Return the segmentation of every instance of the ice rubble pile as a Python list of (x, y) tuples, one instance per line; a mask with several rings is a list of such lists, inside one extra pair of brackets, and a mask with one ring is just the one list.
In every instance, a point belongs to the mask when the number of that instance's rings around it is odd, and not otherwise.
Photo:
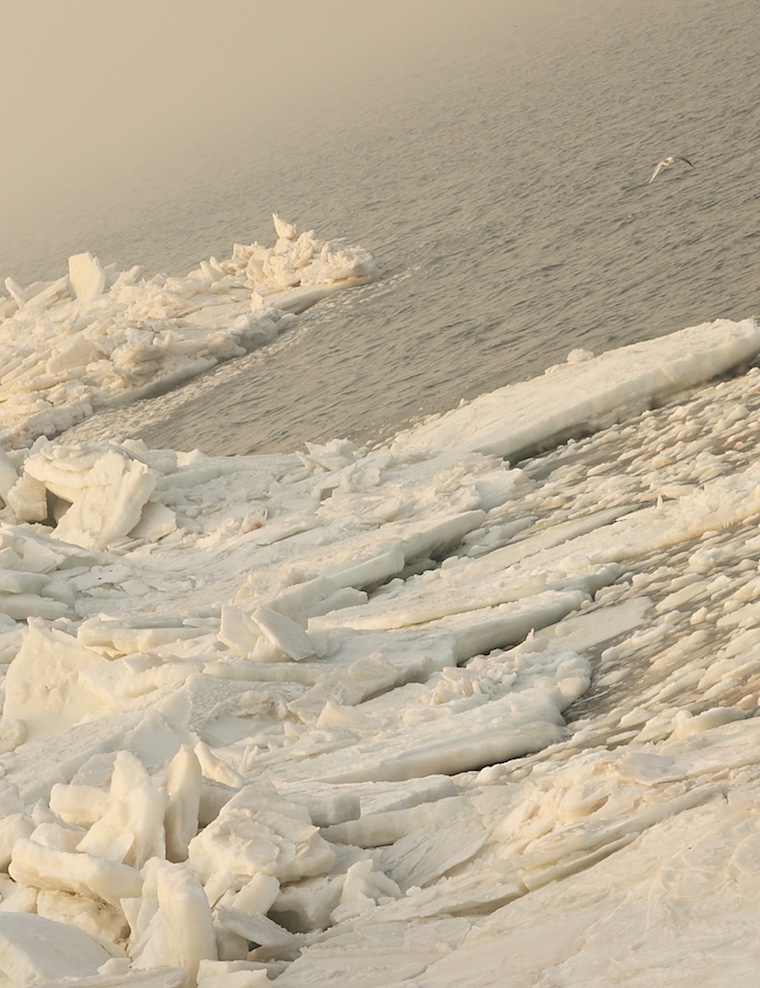
[[(140, 442), (68, 446), (42, 439), (0, 457), (0, 662), (5, 670), (0, 728), (0, 969), (8, 984), (169, 985), (278, 985), (457, 984), (537, 983), (551, 964), (559, 976), (602, 968), (577, 955), (577, 929), (591, 930), (600, 953), (629, 934), (632, 913), (654, 938), (646, 975), (657, 969), (657, 945), (678, 930), (675, 905), (697, 879), (665, 874), (689, 820), (689, 851), (681, 853), (717, 877), (710, 890), (727, 924), (749, 900), (750, 888), (729, 876), (760, 859), (760, 835), (745, 808), (760, 786), (754, 714), (760, 691), (760, 644), (754, 604), (760, 546), (746, 531), (760, 512), (760, 472), (748, 450), (747, 425), (760, 390), (756, 372), (720, 394), (722, 415), (709, 414), (718, 394), (644, 419), (514, 468), (498, 454), (522, 442), (520, 417), (540, 409), (546, 434), (588, 423), (586, 396), (562, 368), (533, 382), (533, 393), (504, 389), (501, 415), (487, 422), (489, 451), (460, 427), (469, 405), (369, 452), (340, 440), (291, 455), (221, 458), (148, 449)], [(619, 381), (594, 412), (608, 418), (648, 374), (650, 399), (694, 382), (694, 367), (740, 364), (760, 349), (760, 328), (749, 322), (698, 327), (677, 336), (679, 360), (655, 381), (649, 369), (675, 346), (671, 338), (584, 362), (575, 372)], [(562, 714), (590, 688), (612, 693), (640, 661), (639, 686), (628, 698), (568, 726)], [(728, 941), (711, 913), (710, 950)], [(635, 913), (659, 894), (663, 916)], [(730, 826), (733, 850), (714, 836)], [(687, 554), (671, 565), (672, 546)]]
[(143, 276), (138, 266), (122, 272), (86, 252), (70, 257), (68, 273), (55, 281), (20, 287), (10, 278), (4, 279), (8, 296), (0, 295), (0, 439), (6, 445), (20, 445), (39, 435), (54, 435), (91, 414), (93, 408), (168, 387), (275, 338), (301, 310), (341, 288), (374, 280), (378, 274), (373, 258), (365, 249), (317, 240), (313, 232), (298, 233), (295, 227), (274, 215), (277, 242), (271, 247), (235, 244), (231, 258), (220, 261), (212, 257), (184, 277)]
[[(6, 613), (29, 619), (24, 633), (8, 620), (5, 633), (8, 667), (0, 735), (5, 747), (4, 911), (34, 913), (122, 947), (87, 970), (110, 976), (120, 958), (133, 971), (168, 965), (195, 979), (214, 961), (245, 963), (250, 985), (294, 957), (316, 931), (372, 902), (401, 895), (398, 883), (362, 848), (329, 841), (321, 831), (361, 817), (360, 796), (339, 779), (399, 783), (432, 772), (423, 789), (426, 799), (455, 791), (440, 773), (533, 750), (566, 734), (560, 711), (588, 685), (587, 663), (576, 656), (482, 659), (465, 672), (456, 662), (577, 607), (614, 570), (593, 566), (531, 589), (521, 607), (499, 607), (516, 594), (490, 573), (474, 579), (468, 608), (446, 625), (418, 629), (422, 616), (412, 613), (387, 635), (319, 626), (307, 621), (368, 600), (365, 588), (421, 564), (482, 525), (487, 508), (514, 496), (522, 481), (518, 472), (479, 456), (455, 472), (449, 464), (399, 464), (387, 450), (365, 461), (351, 444), (337, 443), (294, 457), (225, 460), (152, 451), (127, 443), (119, 455), (153, 473), (149, 496), (168, 513), (159, 529), (134, 530), (136, 497), (126, 497), (130, 520), (114, 529), (120, 507), (103, 491), (87, 526), (77, 505), (89, 497), (88, 475), (107, 476), (116, 450), (104, 446), (84, 450), (43, 442), (20, 463), (20, 479), (34, 477), (48, 496), (71, 502), (59, 519), (25, 531), (17, 514), (3, 530)], [(374, 799), (380, 814), (420, 798), (415, 787), (381, 789)], [(382, 755), (366, 738), (389, 729), (388, 717), (398, 719), (396, 751)], [(407, 702), (363, 710), (362, 702), (406, 685)], [(321, 793), (311, 783), (321, 773), (339, 778)], [(114, 490), (130, 471), (113, 465)], [(51, 975), (43, 956), (33, 970)], [(16, 928), (4, 935), (18, 948)], [(28, 503), (7, 493), (9, 506)], [(323, 769), (305, 766), (314, 757)]]

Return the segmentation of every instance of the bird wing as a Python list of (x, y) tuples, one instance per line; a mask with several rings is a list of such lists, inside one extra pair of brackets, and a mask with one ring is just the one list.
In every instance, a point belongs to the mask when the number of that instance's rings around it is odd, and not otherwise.
[(651, 184), (663, 168), (664, 166), (664, 161), (660, 161), (655, 167), (648, 184)]
[(680, 160), (688, 165), (693, 168), (695, 167), (691, 161), (682, 156), (677, 156), (676, 160)]

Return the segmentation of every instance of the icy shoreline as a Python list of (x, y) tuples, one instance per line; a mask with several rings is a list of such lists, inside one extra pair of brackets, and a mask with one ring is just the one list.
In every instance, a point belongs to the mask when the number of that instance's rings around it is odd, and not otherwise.
[(22, 446), (40, 435), (55, 436), (88, 417), (94, 409), (159, 393), (247, 351), (271, 342), (293, 322), (295, 315), (336, 291), (376, 279), (379, 273), (372, 257), (365, 249), (317, 239), (312, 231), (299, 234), (293, 225), (273, 216), (277, 240), (272, 247), (236, 244), (229, 259), (219, 261), (213, 256), (183, 278), (161, 276), (144, 277), (139, 266), (121, 272), (88, 253), (72, 256), (67, 274), (57, 280), (21, 288), (9, 277), (5, 279), (6, 296), (0, 296), (0, 438), (4, 446)]
[[(136, 442), (72, 446), (43, 439), (0, 455), (0, 660), (5, 670), (0, 740), (0, 968), (9, 984), (166, 985), (394, 985), (423, 986), (575, 983), (686, 984), (707, 967), (739, 982), (758, 961), (753, 945), (735, 951), (729, 931), (757, 916), (752, 885), (760, 844), (753, 806), (760, 787), (756, 710), (760, 691), (760, 630), (758, 626), (760, 475), (755, 456), (760, 373), (707, 385), (760, 353), (760, 326), (716, 322), (597, 357), (583, 355), (531, 382), (494, 392), (396, 437), (387, 447), (363, 451), (341, 440), (286, 456), (215, 457), (147, 448)], [(586, 440), (559, 446), (555, 437), (577, 424), (607, 424)], [(553, 442), (551, 451), (512, 467), (503, 457)], [(631, 412), (656, 400), (656, 412)]]

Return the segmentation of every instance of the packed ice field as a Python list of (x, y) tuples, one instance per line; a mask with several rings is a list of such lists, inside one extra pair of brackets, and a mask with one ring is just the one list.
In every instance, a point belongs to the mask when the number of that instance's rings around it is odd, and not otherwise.
[(760, 605), (760, 465), (756, 462), (760, 328), (754, 320), (709, 323), (595, 356), (578, 350), (536, 379), (495, 391), (407, 430), (386, 444), (360, 449), (343, 438), (288, 454), (223, 457), (153, 448), (126, 438), (86, 443), (55, 435), (108, 404), (152, 392), (273, 338), (303, 308), (331, 292), (378, 276), (368, 252), (318, 241), (276, 218), (276, 245), (236, 247), (230, 261), (209, 260), (183, 280), (116, 272), (88, 254), (72, 258), (66, 277), (23, 289), (11, 281), (1, 305), (0, 660), (4, 674), (0, 731), (0, 985), (345, 987), (750, 985), (760, 962), (756, 876), (760, 867)]

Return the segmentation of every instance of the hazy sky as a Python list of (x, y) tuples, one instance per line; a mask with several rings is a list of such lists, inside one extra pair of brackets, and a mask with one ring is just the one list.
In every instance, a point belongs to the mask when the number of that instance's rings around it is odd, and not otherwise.
[[(2, 156), (0, 160), (0, 219), (78, 202), (91, 189), (128, 174), (139, 178), (167, 158), (208, 144), (234, 127), (252, 131), (276, 123), (281, 128), (344, 112), (369, 92), (379, 92), (390, 75), (415, 77), (423, 66), (454, 57), (461, 34), (474, 29), (471, 5), (463, 0), (292, 0), (283, 3), (231, 0), (0, 0), (2, 123)], [(0, 235), (9, 237), (7, 225)]]

